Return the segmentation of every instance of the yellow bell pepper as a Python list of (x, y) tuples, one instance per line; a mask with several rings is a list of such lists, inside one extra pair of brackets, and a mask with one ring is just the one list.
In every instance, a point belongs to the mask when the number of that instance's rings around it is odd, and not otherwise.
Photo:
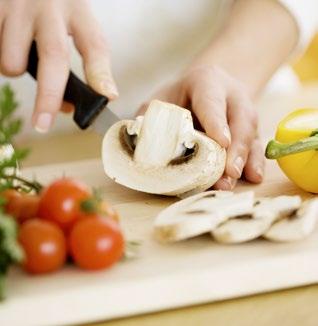
[(301, 188), (309, 192), (318, 193), (318, 109), (300, 109), (293, 112), (283, 119), (279, 124), (276, 133), (275, 140), (270, 141), (267, 146), (265, 156), (270, 159), (276, 159), (280, 167), (289, 179)]

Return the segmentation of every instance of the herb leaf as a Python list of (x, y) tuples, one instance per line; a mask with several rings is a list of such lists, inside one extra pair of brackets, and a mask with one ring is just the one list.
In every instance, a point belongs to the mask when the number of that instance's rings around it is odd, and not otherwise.
[(14, 219), (3, 212), (3, 210), (0, 210), (0, 300), (4, 298), (4, 280), (8, 270), (11, 264), (23, 262), (24, 255), (22, 249), (17, 241), (17, 225)]
[(18, 102), (16, 101), (14, 93), (9, 84), (4, 84), (0, 89), (0, 145), (2, 144), (11, 143), (14, 136), (20, 132), (22, 125), (22, 120), (13, 116), (18, 106)]
[(35, 182), (31, 182), (20, 177), (18, 173), (18, 165), (20, 161), (24, 159), (28, 152), (26, 149), (15, 149), (10, 145), (13, 141), (13, 138), (20, 132), (22, 125), (22, 119), (15, 117), (15, 113), (18, 106), (14, 92), (8, 84), (4, 84), (0, 89), (0, 300), (4, 298), (4, 288), (6, 275), (10, 266), (16, 263), (20, 263), (24, 257), (23, 251), (17, 240), (18, 226), (14, 218), (6, 214), (4, 209), (6, 202), (5, 198), (1, 194), (5, 189), (12, 188), (24, 191), (28, 191), (32, 190), (39, 191), (39, 184)]

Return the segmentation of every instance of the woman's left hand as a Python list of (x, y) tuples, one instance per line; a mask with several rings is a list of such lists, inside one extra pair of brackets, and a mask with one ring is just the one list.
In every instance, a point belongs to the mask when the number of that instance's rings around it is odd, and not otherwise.
[[(199, 66), (187, 71), (179, 80), (161, 89), (152, 96), (152, 99), (157, 99), (175, 104), (190, 109), (206, 134), (227, 149), (227, 161), (224, 174), (214, 187), (215, 189), (232, 190), (243, 173), (248, 182), (259, 183), (263, 180), (264, 166), (264, 155), (262, 146), (257, 134), (257, 116), (247, 90), (239, 81), (228, 74), (219, 67), (203, 66)], [(143, 114), (148, 106), (149, 101), (142, 105), (138, 113)]]

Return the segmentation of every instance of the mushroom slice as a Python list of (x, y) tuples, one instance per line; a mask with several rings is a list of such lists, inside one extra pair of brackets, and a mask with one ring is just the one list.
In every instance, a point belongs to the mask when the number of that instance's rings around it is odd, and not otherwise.
[(253, 191), (235, 194), (231, 192), (221, 191), (211, 191), (192, 196), (178, 202), (168, 207), (159, 213), (155, 221), (154, 228), (155, 238), (161, 242), (174, 242), (197, 236), (209, 232), (220, 224), (228, 219), (238, 215), (251, 214), (253, 209), (254, 195)]
[(264, 234), (270, 227), (277, 220), (296, 211), (301, 206), (301, 198), (298, 196), (279, 196), (275, 198), (265, 198), (259, 199), (255, 202), (252, 214), (240, 216), (225, 222), (212, 231), (211, 233), (215, 240), (222, 243), (226, 243), (230, 244), (246, 242), (257, 238)]
[(194, 129), (190, 111), (171, 104), (154, 100), (150, 104), (148, 109), (143, 119), (140, 117), (135, 120), (122, 120), (112, 126), (106, 134), (103, 141), (102, 152), (103, 163), (106, 174), (116, 182), (130, 188), (149, 193), (169, 195), (183, 195), (188, 192), (200, 192), (209, 188), (220, 178), (224, 170), (226, 158), (226, 150), (204, 134)]
[(318, 213), (318, 199), (315, 198), (305, 201), (297, 211), (293, 214), (273, 224), (270, 228), (264, 235), (265, 238), (269, 240), (281, 242), (288, 242), (297, 241), (302, 239), (306, 237), (313, 232), (317, 221)]

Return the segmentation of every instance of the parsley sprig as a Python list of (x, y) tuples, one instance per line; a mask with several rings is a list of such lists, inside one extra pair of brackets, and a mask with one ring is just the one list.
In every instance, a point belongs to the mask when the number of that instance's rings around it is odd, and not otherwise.
[[(29, 180), (21, 176), (18, 171), (18, 164), (25, 158), (29, 151), (26, 149), (16, 149), (9, 157), (5, 157), (1, 159), (1, 146), (0, 149), (0, 193), (7, 189), (14, 189), (23, 192), (28, 193), (32, 192), (39, 193), (42, 189), (42, 185), (35, 180)], [(2, 145), (3, 147), (9, 145)]]
[(15, 135), (16, 135), (21, 131), (22, 125), (22, 120), (14, 115), (18, 106), (18, 103), (15, 98), (15, 94), (9, 84), (4, 84), (0, 89), (0, 145), (11, 143)]
[(18, 164), (24, 159), (28, 153), (28, 149), (19, 149), (11, 147), (15, 136), (21, 131), (22, 125), (22, 120), (15, 115), (18, 105), (13, 91), (9, 85), (5, 84), (0, 89), (0, 300), (4, 298), (4, 285), (7, 273), (9, 268), (12, 264), (19, 263), (23, 260), (23, 251), (17, 240), (17, 231), (18, 227), (15, 219), (5, 213), (5, 208), (6, 200), (1, 194), (4, 190), (12, 188), (20, 191), (24, 191), (28, 192), (32, 191), (39, 192), (42, 186), (35, 181), (30, 181), (21, 177), (18, 172)]
[(4, 300), (5, 288), (4, 290), (6, 276), (9, 268), (12, 264), (23, 262), (22, 261), (24, 257), (23, 251), (17, 241), (17, 224), (14, 219), (10, 216), (5, 214), (2, 208), (0, 210), (0, 300)]
[(18, 103), (16, 99), (13, 91), (9, 84), (4, 84), (0, 89), (0, 192), (10, 188), (25, 192), (34, 192), (39, 193), (42, 187), (38, 182), (34, 180), (30, 181), (20, 176), (17, 168), (19, 163), (28, 155), (29, 151), (28, 149), (22, 149), (16, 148), (13, 150), (11, 155), (5, 155), (4, 152), (6, 147), (11, 146), (14, 140), (14, 137), (21, 131), (22, 125), (22, 119), (16, 116), (16, 111), (18, 107)]

